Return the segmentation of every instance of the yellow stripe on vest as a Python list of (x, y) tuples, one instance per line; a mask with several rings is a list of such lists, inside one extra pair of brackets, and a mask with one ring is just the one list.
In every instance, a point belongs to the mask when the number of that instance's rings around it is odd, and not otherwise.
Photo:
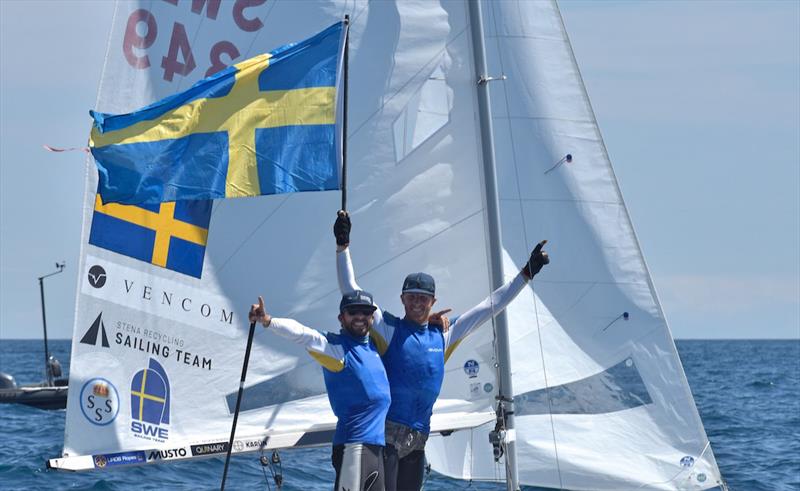
[(344, 364), (343, 360), (339, 360), (333, 357), (317, 352), (308, 350), (308, 354), (313, 358), (321, 365), (326, 369), (333, 372), (341, 372), (344, 368)]

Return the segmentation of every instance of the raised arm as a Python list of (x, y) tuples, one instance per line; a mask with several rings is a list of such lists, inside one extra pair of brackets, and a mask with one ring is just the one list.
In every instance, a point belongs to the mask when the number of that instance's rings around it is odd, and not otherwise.
[[(349, 249), (351, 224), (349, 215), (345, 210), (339, 210), (333, 229), (337, 245), (336, 263), (337, 269), (337, 278), (340, 290), (343, 295), (363, 289), (356, 283), (355, 276)], [(394, 328), (385, 322), (382, 309), (378, 306), (373, 315), (373, 324), (370, 334), (380, 354), (384, 354), (393, 335)]]
[(325, 368), (334, 372), (341, 371), (344, 367), (344, 352), (340, 345), (329, 343), (327, 337), (315, 330), (306, 326), (295, 320), (284, 318), (273, 318), (264, 309), (263, 298), (259, 296), (259, 303), (251, 306), (249, 317), (251, 322), (259, 322), (266, 328), (278, 335), (294, 343), (304, 347), (312, 358)]
[(337, 275), (340, 291), (343, 295), (348, 294), (361, 289), (359, 285), (356, 283), (349, 247), (347, 247), (340, 251), (337, 249), (336, 259), (337, 267)]
[(445, 343), (446, 347), (445, 360), (449, 357), (461, 341), (489, 319), (505, 309), (512, 300), (523, 290), (525, 286), (541, 269), (545, 265), (549, 263), (549, 255), (541, 249), (547, 241), (539, 242), (532, 252), (528, 262), (514, 279), (495, 290), (492, 294), (477, 305), (453, 320), (450, 330), (445, 335)]

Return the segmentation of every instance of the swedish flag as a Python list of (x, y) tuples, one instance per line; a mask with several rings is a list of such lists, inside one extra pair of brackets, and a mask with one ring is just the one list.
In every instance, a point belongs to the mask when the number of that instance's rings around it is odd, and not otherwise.
[(212, 206), (211, 200), (169, 202), (152, 205), (122, 205), (114, 203), (103, 204), (97, 194), (89, 239), (90, 244), (130, 257), (198, 278), (201, 277)]
[(170, 423), (170, 390), (169, 379), (162, 365), (154, 359), (149, 358), (149, 367), (136, 373), (133, 377), (131, 383), (131, 412), (133, 419), (157, 425)]
[(341, 56), (344, 24), (340, 22), (304, 41), (283, 46), (269, 53), (243, 61), (197, 83), (188, 89), (130, 114), (112, 115), (90, 111), (94, 124), (90, 139), (90, 147), (99, 171), (99, 192), (104, 203), (153, 204), (170, 201), (226, 198), (339, 188), (339, 160), (336, 149), (335, 127), (337, 70)]

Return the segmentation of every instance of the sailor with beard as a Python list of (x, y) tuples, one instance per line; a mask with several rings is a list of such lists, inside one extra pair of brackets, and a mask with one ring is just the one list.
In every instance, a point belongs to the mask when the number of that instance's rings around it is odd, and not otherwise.
[[(425, 464), (424, 448), (429, 434), (433, 406), (440, 392), (444, 376), (444, 364), (458, 344), (478, 327), (503, 310), (524, 288), (549, 260), (547, 253), (541, 250), (546, 241), (542, 241), (533, 250), (528, 262), (514, 279), (494, 291), (487, 299), (451, 321), (444, 316), (449, 310), (431, 314), (432, 306), (436, 302), (434, 278), (425, 273), (412, 273), (406, 277), (402, 287), (401, 301), (406, 315), (401, 319), (377, 307), (370, 333), (385, 364), (391, 390), (391, 405), (386, 419), (385, 486), (387, 491), (421, 489)], [(337, 244), (337, 267), (340, 290), (346, 295), (358, 290), (349, 251), (350, 218), (346, 211), (339, 211), (334, 227)]]
[(306, 348), (310, 356), (322, 366), (325, 384), (332, 409), (337, 418), (336, 432), (333, 439), (332, 462), (336, 472), (335, 490), (384, 491), (384, 469), (385, 418), (390, 405), (390, 394), (387, 375), (375, 346), (368, 336), (376, 307), (370, 294), (363, 291), (353, 291), (341, 297), (339, 319), (341, 326), (339, 333), (321, 333), (290, 319), (272, 317), (265, 311), (263, 298), (259, 296), (259, 303), (252, 305), (249, 315), (250, 322), (261, 322), (264, 327), (289, 340)]

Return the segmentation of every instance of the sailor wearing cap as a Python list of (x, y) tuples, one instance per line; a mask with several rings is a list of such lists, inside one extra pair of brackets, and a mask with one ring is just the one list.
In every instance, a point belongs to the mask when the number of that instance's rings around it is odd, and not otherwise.
[[(444, 376), (444, 364), (458, 344), (476, 328), (501, 311), (521, 292), (526, 284), (550, 260), (542, 248), (546, 241), (542, 241), (534, 249), (527, 264), (513, 280), (497, 289), (486, 299), (460, 316), (453, 318), (448, 330), (428, 323), (438, 318), (448, 324), (447, 319), (440, 318), (450, 310), (430, 314), (436, 300), (434, 279), (426, 273), (413, 273), (408, 275), (403, 283), (401, 299), (406, 314), (401, 319), (378, 308), (374, 311), (372, 328), (370, 332), (385, 365), (391, 389), (391, 404), (386, 420), (385, 474), (387, 491), (421, 489), (425, 465), (424, 450), (430, 430), (430, 422), (433, 406), (440, 392)], [(341, 293), (353, 292), (360, 289), (356, 283), (349, 249), (350, 217), (345, 211), (339, 211), (334, 229), (337, 245), (337, 270)]]
[(259, 296), (259, 303), (252, 305), (249, 316), (251, 322), (261, 322), (265, 328), (305, 348), (311, 357), (321, 365), (330, 404), (337, 419), (336, 431), (333, 439), (332, 460), (336, 473), (335, 490), (384, 491), (384, 422), (390, 403), (390, 392), (386, 372), (374, 344), (368, 334), (373, 322), (373, 314), (376, 309), (372, 296), (365, 291), (351, 290), (341, 298), (339, 319), (342, 329), (337, 333), (321, 333), (292, 319), (273, 318), (265, 311), (263, 298)]

